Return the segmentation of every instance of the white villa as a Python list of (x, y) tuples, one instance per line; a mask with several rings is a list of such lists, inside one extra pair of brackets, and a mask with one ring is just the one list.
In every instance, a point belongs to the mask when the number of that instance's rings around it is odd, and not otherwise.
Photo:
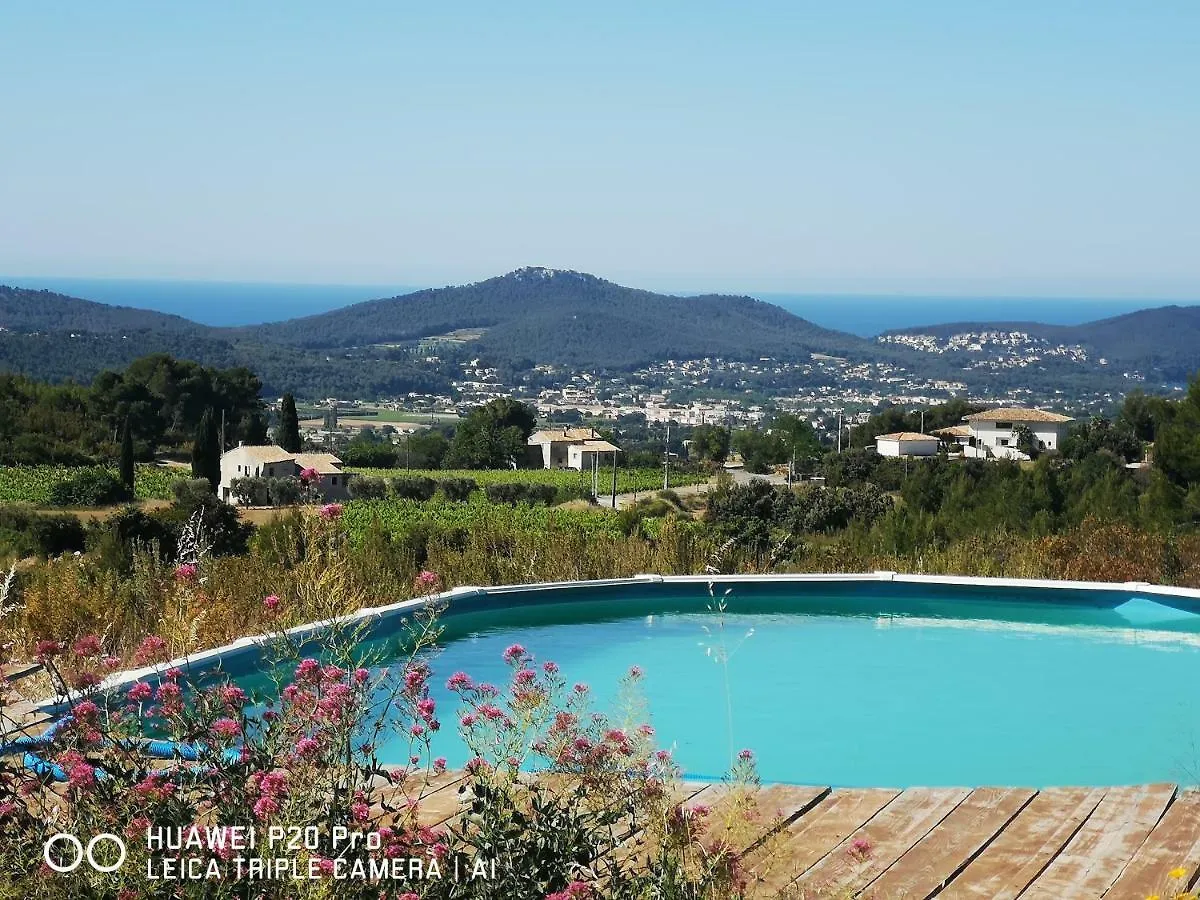
[(1074, 418), (1043, 410), (1011, 407), (1002, 407), (965, 416), (963, 424), (936, 430), (935, 434), (943, 440), (958, 445), (966, 458), (985, 458), (1028, 459), (1027, 455), (1017, 449), (1013, 429), (1023, 425), (1030, 430), (1039, 450), (1059, 450)]
[(601, 438), (593, 428), (571, 428), (569, 429), (541, 430), (532, 433), (527, 441), (533, 465), (540, 463), (544, 469), (572, 469), (582, 471), (590, 470), (595, 465), (605, 465), (605, 455), (618, 453), (620, 448)]
[(342, 471), (342, 461), (330, 453), (291, 453), (276, 445), (240, 445), (224, 453), (221, 458), (221, 478), (218, 495), (224, 501), (231, 502), (233, 480), (247, 477), (299, 477), (304, 470), (311, 469), (318, 473), (320, 494), (327, 501), (348, 498), (348, 481), (353, 475)]
[(936, 455), (940, 444), (938, 436), (914, 432), (900, 432), (876, 436), (876, 450), (880, 456), (898, 457), (915, 456), (923, 457)]

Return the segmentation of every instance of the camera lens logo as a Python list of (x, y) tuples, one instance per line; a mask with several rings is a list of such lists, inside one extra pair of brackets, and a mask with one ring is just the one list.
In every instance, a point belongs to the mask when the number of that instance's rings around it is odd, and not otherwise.
[[(76, 836), (65, 833), (58, 833), (49, 838), (44, 845), (43, 857), (47, 865), (53, 870), (60, 873), (69, 873), (75, 871), (83, 862), (85, 858), (94, 871), (102, 873), (113, 872), (120, 868), (126, 859), (127, 849), (122, 837), (111, 833), (102, 833), (95, 836), (87, 843), (86, 848)], [(117, 861), (106, 863), (97, 859), (97, 845), (112, 844), (118, 852)], [(60, 844), (64, 846), (64, 850), (56, 854), (51, 852)]]

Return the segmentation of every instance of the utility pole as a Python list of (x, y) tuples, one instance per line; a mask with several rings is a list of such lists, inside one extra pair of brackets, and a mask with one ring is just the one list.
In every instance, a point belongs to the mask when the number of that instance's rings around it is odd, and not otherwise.
[(670, 421), (668, 420), (666, 424), (666, 433), (664, 451), (664, 472), (663, 491), (669, 490), (669, 463), (670, 451), (669, 447), (670, 437)]
[(923, 407), (921, 410), (921, 425), (920, 430), (923, 435), (925, 432), (925, 410)]
[(838, 409), (838, 422), (837, 451), (840, 455), (842, 451), (842, 411)]
[(223, 454), (226, 449), (226, 413), (224, 407), (222, 410), (220, 432), (220, 453)]
[(793, 484), (795, 463), (796, 455), (795, 440), (793, 436), (793, 442), (791, 458), (788, 473), (787, 487), (791, 488)]
[(614, 448), (613, 453), (612, 482), (612, 509), (617, 510), (617, 455), (619, 451), (616, 448), (617, 429), (614, 425), (613, 434), (613, 444)]

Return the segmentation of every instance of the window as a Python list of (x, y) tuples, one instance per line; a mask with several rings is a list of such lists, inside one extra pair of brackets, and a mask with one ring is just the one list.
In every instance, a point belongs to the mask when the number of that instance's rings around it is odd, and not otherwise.
[(331, 485), (333, 486), (337, 486), (337, 476), (331, 476)]
[(995, 427), (999, 430), (1009, 430), (1013, 428), (1013, 423), (1009, 422), (997, 422)]
[(1046, 445), (1047, 446), (1045, 441), (1039, 439), (1039, 449), (1046, 449)]
[(998, 439), (998, 446), (1008, 447), (1010, 443), (1009, 439), (1005, 438)]

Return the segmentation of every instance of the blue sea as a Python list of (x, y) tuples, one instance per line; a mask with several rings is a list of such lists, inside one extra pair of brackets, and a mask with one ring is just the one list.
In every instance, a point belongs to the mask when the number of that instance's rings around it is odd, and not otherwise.
[[(421, 285), (380, 284), (358, 285), (183, 281), (0, 275), (0, 283), (53, 291), (98, 302), (149, 309), (174, 314), (211, 326), (237, 326), (313, 315), (358, 302), (409, 293), (426, 287)], [(963, 321), (1035, 321), (1048, 324), (1072, 325), (1180, 301), (1146, 299), (1059, 298), (759, 293), (755, 295), (824, 327), (867, 337), (895, 328)]]

